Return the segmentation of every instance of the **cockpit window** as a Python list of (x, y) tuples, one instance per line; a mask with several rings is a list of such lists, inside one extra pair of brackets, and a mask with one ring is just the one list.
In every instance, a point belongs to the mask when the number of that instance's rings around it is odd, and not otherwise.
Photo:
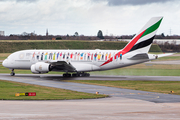
[(26, 53), (26, 57), (27, 55), (28, 57), (31, 56), (31, 53)]

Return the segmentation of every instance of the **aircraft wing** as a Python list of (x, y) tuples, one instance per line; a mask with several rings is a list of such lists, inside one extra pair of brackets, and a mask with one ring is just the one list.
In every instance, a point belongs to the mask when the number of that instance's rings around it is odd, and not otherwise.
[(166, 53), (162, 54), (158, 54), (158, 56), (157, 54), (158, 58), (168, 56), (175, 54), (176, 53)]
[(50, 67), (52, 71), (59, 71), (68, 72), (72, 72), (76, 71), (76, 68), (74, 66), (73, 67), (69, 61), (69, 63), (65, 61), (53, 61), (49, 63), (52, 65), (50, 66), (52, 67)]

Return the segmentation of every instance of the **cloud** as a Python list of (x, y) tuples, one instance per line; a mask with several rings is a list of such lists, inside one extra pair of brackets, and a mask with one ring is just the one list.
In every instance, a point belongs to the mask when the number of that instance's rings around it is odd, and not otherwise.
[[(137, 3), (130, 3), (135, 5), (129, 5), (128, 2), (120, 3), (124, 0), (119, 0), (115, 1), (111, 0), (67, 0), (0, 0), (0, 26), (1, 30), (5, 31), (6, 35), (13, 34), (19, 34), (23, 32), (31, 32), (35, 31), (38, 35), (39, 34), (45, 35), (47, 27), (50, 34), (59, 35), (64, 35), (68, 34), (71, 35), (75, 33), (76, 31), (80, 34), (89, 35), (97, 35), (98, 30), (102, 30), (104, 35), (106, 34), (110, 35), (111, 34), (115, 35), (132, 34), (136, 33), (151, 17), (158, 16), (164, 16), (163, 22), (158, 32), (161, 33), (169, 34), (169, 29), (171, 28), (173, 34), (179, 34), (180, 28), (177, 26), (180, 26), (180, 0), (172, 0), (168, 2), (168, 0), (164, 0), (166, 3), (161, 4), (162, 0), (150, 1), (151, 5), (146, 2), (149, 0), (143, 0), (140, 4), (140, 0), (133, 0)], [(109, 6), (110, 3), (114, 5)]]
[(0, 2), (7, 2), (8, 1), (13, 2), (14, 1), (18, 3), (19, 2), (37, 2), (39, 0), (0, 0)]
[(16, 2), (37, 2), (39, 0), (16, 0)]
[(112, 6), (127, 5), (142, 5), (156, 3), (162, 3), (176, 1), (174, 0), (98, 0), (101, 1), (107, 1), (108, 3), (108, 5)]

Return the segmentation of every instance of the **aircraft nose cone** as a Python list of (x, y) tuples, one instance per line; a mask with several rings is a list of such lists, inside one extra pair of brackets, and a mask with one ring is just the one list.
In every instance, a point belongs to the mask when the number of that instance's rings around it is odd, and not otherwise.
[(7, 59), (5, 59), (2, 63), (2, 64), (5, 68), (7, 65)]
[(5, 59), (2, 63), (3, 67), (5, 64)]

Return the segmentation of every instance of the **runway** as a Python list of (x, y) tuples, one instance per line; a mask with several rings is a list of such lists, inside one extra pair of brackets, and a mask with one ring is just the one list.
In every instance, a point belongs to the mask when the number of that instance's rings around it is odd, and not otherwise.
[(13, 77), (8, 74), (0, 74), (0, 79), (12, 81), (38, 85), (52, 87), (58, 88), (65, 89), (82, 92), (93, 93), (99, 92), (100, 94), (104, 94), (109, 95), (113, 97), (120, 97), (134, 99), (143, 100), (151, 102), (160, 103), (171, 103), (180, 102), (180, 97), (179, 95), (175, 95), (156, 93), (143, 91), (126, 89), (117, 88), (101, 86), (94, 85), (90, 85), (77, 83), (65, 82), (61, 80), (72, 80), (76, 79), (89, 80), (148, 80), (162, 80), (166, 78), (166, 80), (180, 80), (180, 77), (169, 77), (167, 78), (163, 76), (164, 77), (156, 76), (151, 77), (149, 76), (122, 76), (113, 76), (115, 77), (109, 76), (98, 76), (86, 77), (66, 78), (61, 77), (63, 76), (57, 75), (50, 75), (46, 74), (46, 75), (23, 74), (19, 74)]

